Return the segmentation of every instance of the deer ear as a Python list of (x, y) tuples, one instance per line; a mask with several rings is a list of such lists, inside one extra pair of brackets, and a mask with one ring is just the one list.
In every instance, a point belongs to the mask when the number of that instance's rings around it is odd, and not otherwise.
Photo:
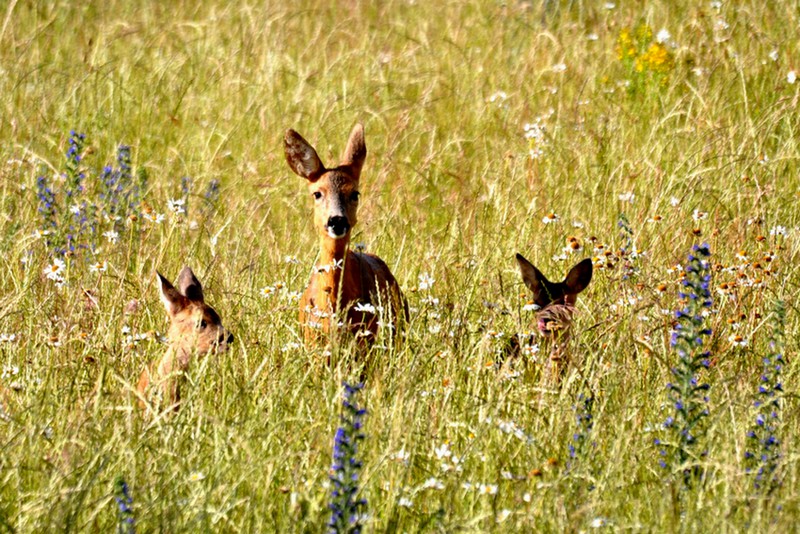
[(156, 272), (160, 285), (160, 296), (167, 312), (171, 317), (175, 315), (185, 308), (188, 300), (165, 278), (158, 272)]
[(203, 302), (204, 298), (202, 286), (190, 267), (184, 267), (179, 275), (178, 282), (178, 286), (180, 293), (190, 300), (195, 301)]
[(592, 259), (586, 258), (573, 267), (568, 273), (564, 283), (567, 288), (567, 293), (576, 295), (586, 289), (591, 281), (593, 272), (593, 268)]
[(519, 265), (522, 277), (525, 284), (533, 293), (535, 302), (539, 299), (540, 294), (546, 289), (547, 280), (541, 272), (531, 263), (520, 254), (516, 253), (516, 259)]
[(314, 148), (299, 134), (293, 130), (289, 129), (285, 134), (284, 143), (284, 149), (287, 162), (290, 167), (296, 174), (313, 182), (317, 180), (325, 170), (321, 161)]
[(364, 128), (362, 124), (358, 123), (354, 127), (351, 132), (348, 142), (342, 157), (342, 165), (350, 166), (353, 170), (355, 176), (359, 177), (367, 152), (364, 134)]

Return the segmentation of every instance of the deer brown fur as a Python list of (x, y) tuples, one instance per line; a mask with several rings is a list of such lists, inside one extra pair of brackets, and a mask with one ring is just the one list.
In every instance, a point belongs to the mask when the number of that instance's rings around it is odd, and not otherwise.
[(359, 185), (362, 167), (367, 153), (363, 125), (357, 124), (352, 130), (339, 166), (326, 168), (312, 146), (299, 134), (291, 129), (286, 132), (284, 142), (285, 155), (289, 166), (295, 173), (306, 179), (309, 192), (314, 202), (314, 228), (319, 237), (319, 260), (312, 272), (309, 283), (301, 299), (299, 316), (307, 345), (332, 332), (331, 324), (336, 322), (341, 313), (345, 313), (346, 329), (360, 339), (371, 341), (377, 336), (379, 321), (396, 331), (400, 317), (407, 318), (406, 304), (399, 286), (385, 262), (375, 255), (348, 250), (351, 232), (357, 221), (357, 210), (360, 196)]
[(161, 359), (142, 372), (137, 387), (141, 400), (149, 399), (149, 393), (156, 392), (161, 398), (161, 402), (177, 409), (180, 401), (180, 392), (183, 375), (187, 370), (192, 360), (201, 358), (211, 352), (221, 353), (227, 350), (229, 344), (233, 342), (233, 336), (223, 327), (220, 317), (212, 307), (205, 303), (202, 285), (189, 267), (184, 267), (179, 276), (177, 289), (159, 273), (157, 273), (161, 298), (170, 320), (170, 326), (168, 334), (169, 347)]

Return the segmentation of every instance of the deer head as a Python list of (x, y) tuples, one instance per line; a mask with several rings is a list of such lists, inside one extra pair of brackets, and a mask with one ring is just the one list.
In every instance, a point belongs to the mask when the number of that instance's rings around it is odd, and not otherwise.
[(234, 339), (232, 334), (223, 327), (220, 317), (214, 309), (205, 303), (202, 285), (189, 267), (184, 267), (179, 276), (177, 289), (159, 273), (157, 273), (160, 282), (161, 298), (171, 322), (168, 336), (170, 345), (180, 361), (193, 355), (202, 356), (212, 351), (223, 352)]
[(564, 332), (570, 328), (572, 314), (578, 294), (586, 288), (591, 281), (593, 269), (592, 261), (588, 258), (580, 262), (571, 269), (563, 282), (551, 282), (532, 264), (519, 253), (516, 257), (525, 284), (533, 292), (533, 303), (538, 306), (537, 317), (537, 327), (542, 335), (553, 335), (560, 331)]
[(342, 241), (346, 244), (349, 240), (351, 230), (357, 222), (357, 210), (360, 193), (358, 189), (361, 170), (366, 154), (363, 125), (357, 124), (352, 131), (339, 166), (329, 169), (325, 167), (314, 148), (299, 134), (291, 129), (286, 132), (284, 142), (285, 155), (290, 168), (297, 174), (307, 180), (308, 188), (314, 200), (314, 225), (321, 238)]

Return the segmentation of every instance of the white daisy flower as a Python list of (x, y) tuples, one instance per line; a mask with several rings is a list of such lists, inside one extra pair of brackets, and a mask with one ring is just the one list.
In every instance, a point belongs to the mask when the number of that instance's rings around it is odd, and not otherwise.
[(108, 267), (108, 263), (104, 260), (105, 261), (99, 261), (90, 266), (90, 271), (93, 272), (99, 273), (106, 272)]
[(168, 207), (170, 211), (177, 215), (186, 214), (185, 203), (185, 199), (168, 199)]
[(542, 222), (545, 224), (549, 224), (558, 222), (561, 218), (555, 213), (552, 213), (552, 212), (543, 217)]
[(52, 280), (57, 281), (61, 280), (65, 271), (65, 265), (64, 261), (58, 258), (55, 258), (52, 264), (49, 265), (44, 269), (44, 273), (48, 279)]
[(163, 214), (159, 214), (152, 212), (144, 212), (143, 215), (144, 219), (154, 224), (159, 224), (165, 220), (165, 216)]
[(737, 334), (732, 334), (728, 339), (731, 344), (736, 347), (740, 348), (748, 346), (748, 340), (742, 336)]
[(410, 453), (403, 448), (396, 452), (392, 454), (390, 458), (400, 462), (407, 465), (411, 456)]
[(359, 302), (356, 306), (354, 306), (353, 310), (359, 312), (373, 314), (373, 316), (376, 312), (376, 308), (372, 304)]
[(434, 453), (439, 460), (441, 460), (445, 458), (449, 458), (452, 454), (449, 447), (449, 443), (444, 443), (439, 447), (434, 447)]
[(770, 231), (770, 235), (773, 236), (785, 236), (787, 233), (787, 229), (785, 226), (777, 225), (773, 227), (772, 227)]
[(535, 357), (539, 353), (540, 349), (539, 344), (531, 344), (529, 345), (525, 345), (522, 349), (523, 354), (529, 357)]
[(103, 237), (107, 238), (110, 243), (112, 244), (116, 244), (117, 243), (119, 238), (119, 234), (115, 231), (113, 230), (109, 230), (109, 231), (102, 233)]
[(261, 296), (264, 297), (269, 297), (275, 294), (276, 292), (276, 288), (272, 286), (264, 286), (260, 291)]
[(418, 285), (420, 291), (430, 290), (436, 280), (426, 272), (418, 275), (419, 283), (419, 287)]
[(490, 495), (496, 495), (498, 491), (498, 486), (495, 484), (479, 484), (478, 488), (479, 494)]
[(434, 477), (430, 477), (421, 485), (422, 489), (430, 489), (443, 490), (445, 486), (441, 481)]

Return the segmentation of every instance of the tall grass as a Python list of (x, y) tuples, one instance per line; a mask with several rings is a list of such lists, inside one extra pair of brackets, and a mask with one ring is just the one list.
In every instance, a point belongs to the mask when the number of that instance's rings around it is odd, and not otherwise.
[[(327, 524), (331, 438), (338, 424), (340, 384), (366, 365), (363, 401), (370, 408), (359, 493), (370, 503), (366, 531), (578, 531), (595, 526), (652, 531), (791, 531), (798, 517), (796, 367), (798, 226), (798, 89), (788, 73), (798, 66), (797, 11), (792, 3), (736, 2), (360, 2), (49, 2), (13, 0), (0, 7), (0, 395), (0, 529), (17, 532), (114, 530), (119, 522), (114, 480), (125, 480), (137, 531), (322, 531)], [(284, 163), (281, 138), (289, 126), (303, 132), (325, 161), (336, 159), (354, 122), (364, 122), (368, 149), (356, 240), (388, 262), (408, 297), (412, 319), (404, 344), (355, 362), (346, 349), (331, 368), (318, 350), (301, 347), (295, 292), (303, 290), (317, 251), (306, 188)], [(714, 390), (704, 431), (703, 479), (676, 497), (653, 444), (671, 410), (664, 387), (671, 377), (670, 338), (686, 253), (700, 241), (713, 249), (708, 382)], [(193, 364), (179, 414), (147, 418), (131, 394), (141, 369), (164, 352), (165, 315), (154, 282), (154, 270), (173, 274), (189, 263), (204, 282), (206, 297), (237, 337), (231, 351)], [(516, 379), (497, 374), (493, 360), (504, 335), (530, 330), (533, 317), (513, 257), (520, 251), (553, 279), (583, 255), (597, 258), (593, 283), (579, 299), (571, 371), (558, 389), (542, 383), (533, 358)], [(771, 312), (777, 299), (786, 301), (780, 468), (781, 485), (766, 497), (755, 494), (744, 462), (753, 398), (769, 348)], [(71, 130), (85, 134), (79, 172), (84, 172), (82, 199), (98, 207), (86, 249), (63, 257), (35, 230), (43, 230), (37, 177), (62, 191)], [(119, 146), (130, 146), (127, 163), (138, 197), (121, 222), (109, 216), (105, 166), (120, 170)], [(566, 469), (576, 424), (573, 408), (582, 392), (593, 392), (590, 441), (577, 467)], [(63, 285), (45, 275), (61, 259)]]

